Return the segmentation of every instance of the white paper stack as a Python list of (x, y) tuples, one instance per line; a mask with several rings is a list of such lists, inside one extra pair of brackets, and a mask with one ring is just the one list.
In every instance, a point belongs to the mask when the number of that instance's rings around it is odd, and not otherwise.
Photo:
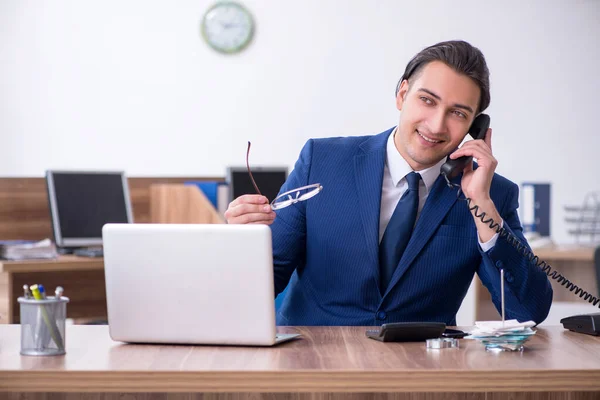
[(506, 321), (477, 321), (475, 324), (475, 329), (470, 332), (470, 335), (465, 337), (465, 339), (473, 339), (478, 340), (484, 344), (487, 350), (507, 350), (514, 351), (523, 349), (523, 345), (536, 331), (531, 329), (536, 323), (531, 321), (521, 323), (516, 320), (508, 320)]
[(530, 328), (536, 325), (534, 321), (520, 322), (514, 319), (513, 320), (499, 321), (475, 321), (475, 329), (471, 333), (471, 335), (484, 334), (494, 334), (498, 336), (509, 333), (517, 332), (532, 331)]
[(0, 242), (0, 258), (8, 260), (42, 259), (49, 259), (56, 258), (58, 255), (55, 245), (50, 239), (45, 239), (40, 241), (4, 241)]

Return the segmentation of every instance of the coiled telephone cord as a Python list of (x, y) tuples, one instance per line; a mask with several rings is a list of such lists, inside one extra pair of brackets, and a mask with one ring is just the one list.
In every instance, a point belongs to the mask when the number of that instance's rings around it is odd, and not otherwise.
[(564, 276), (554, 269), (547, 263), (534, 254), (529, 248), (521, 243), (518, 238), (495, 222), (491, 217), (486, 217), (486, 213), (480, 210), (479, 206), (473, 204), (471, 199), (463, 195), (461, 186), (451, 182), (446, 178), (447, 185), (451, 188), (458, 188), (457, 197), (458, 199), (466, 202), (469, 209), (474, 215), (496, 232), (532, 263), (541, 268), (549, 278), (553, 279), (570, 291), (592, 304), (599, 307), (600, 299), (594, 296), (569, 280)]

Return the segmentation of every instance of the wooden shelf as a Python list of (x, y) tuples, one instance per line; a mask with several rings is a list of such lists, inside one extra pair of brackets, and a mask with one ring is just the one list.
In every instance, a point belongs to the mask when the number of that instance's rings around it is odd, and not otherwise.
[(0, 261), (0, 272), (12, 272), (16, 273), (35, 272), (68, 271), (95, 270), (102, 270), (104, 265), (103, 258), (89, 258), (70, 255), (64, 255), (54, 259), (37, 259), (17, 261)]

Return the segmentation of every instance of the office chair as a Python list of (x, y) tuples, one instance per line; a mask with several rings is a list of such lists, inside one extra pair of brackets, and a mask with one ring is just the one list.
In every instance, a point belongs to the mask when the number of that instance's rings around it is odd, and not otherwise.
[(275, 308), (276, 312), (278, 311), (282, 304), (288, 287), (286, 285), (286, 287), (277, 297), (276, 295), (275, 304)]

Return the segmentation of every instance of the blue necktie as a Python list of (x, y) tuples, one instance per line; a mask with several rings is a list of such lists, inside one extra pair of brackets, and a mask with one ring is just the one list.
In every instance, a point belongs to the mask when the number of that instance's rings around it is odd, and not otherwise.
[(381, 294), (385, 293), (393, 274), (410, 239), (417, 215), (419, 200), (419, 182), (421, 177), (418, 173), (412, 172), (405, 176), (408, 183), (408, 188), (400, 199), (386, 228), (379, 249), (380, 275), (380, 284)]

